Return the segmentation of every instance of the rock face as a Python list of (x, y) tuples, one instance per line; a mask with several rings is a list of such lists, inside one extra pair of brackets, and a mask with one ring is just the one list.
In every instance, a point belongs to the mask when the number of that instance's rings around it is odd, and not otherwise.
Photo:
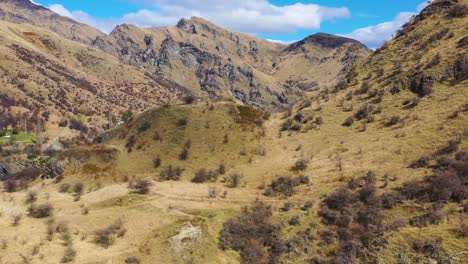
[(318, 34), (288, 46), (229, 31), (200, 18), (193, 17), (189, 19), (181, 19), (175, 27), (169, 27), (142, 29), (132, 25), (121, 25), (115, 28), (110, 35), (111, 40), (106, 42), (102, 40), (96, 41), (95, 47), (107, 51), (118, 50), (114, 54), (129, 63), (136, 65), (185, 87), (200, 97), (205, 97), (213, 99), (230, 98), (262, 108), (280, 109), (299, 98), (301, 94), (334, 84), (338, 78), (345, 76), (356, 62), (370, 54), (369, 50), (362, 44), (354, 40), (326, 34)]

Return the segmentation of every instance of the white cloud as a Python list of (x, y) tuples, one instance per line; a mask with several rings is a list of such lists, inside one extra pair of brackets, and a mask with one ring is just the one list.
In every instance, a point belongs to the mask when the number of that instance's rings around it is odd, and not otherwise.
[(41, 6), (43, 6), (41, 4), (32, 0), (30, 0), (30, 2), (36, 5)]
[(155, 10), (143, 9), (133, 13), (125, 14), (122, 18), (112, 21), (107, 21), (94, 19), (87, 14), (81, 11), (69, 11), (60, 4), (56, 4), (49, 6), (52, 10), (62, 15), (70, 17), (83, 23), (90, 24), (97, 27), (106, 32), (109, 32), (109, 23), (116, 22), (113, 24), (129, 23), (144, 27), (164, 26), (175, 25), (180, 18), (185, 17), (198, 16), (230, 29), (247, 33), (256, 34), (272, 34), (291, 33), (301, 29), (318, 29), (324, 20), (332, 20), (350, 17), (350, 11), (345, 7), (334, 8), (322, 6), (314, 4), (305, 4), (299, 3), (283, 6), (277, 6), (272, 4), (266, 0), (203, 0), (133, 0), (147, 4)]
[(99, 29), (104, 32), (109, 33), (115, 26), (118, 22), (110, 20), (99, 20), (94, 18), (85, 12), (80, 10), (71, 11), (66, 8), (60, 4), (51, 4), (48, 8), (54, 12), (62, 16), (68, 17), (72, 19), (81, 23), (89, 25)]
[(422, 3), (417, 6), (417, 11), (419, 12), (421, 11), (426, 7), (432, 2), (435, 0), (428, 0)]
[(298, 41), (299, 40), (280, 40), (270, 39), (266, 39), (266, 40), (271, 42), (278, 43), (286, 45), (289, 45)]
[[(389, 40), (393, 38), (394, 34), (406, 23), (414, 16), (418, 14), (415, 12), (401, 12), (396, 16), (394, 20), (386, 22), (381, 23), (376, 25), (357, 29), (350, 33), (342, 35), (343, 36), (351, 38), (358, 40), (363, 43), (371, 49), (375, 49), (379, 47), (384, 43)], [(434, 0), (430, 0), (422, 3), (417, 6), (417, 11), (419, 12), (432, 2)]]
[(412, 12), (403, 12), (398, 14), (394, 20), (388, 22), (384, 22), (376, 25), (357, 29), (351, 33), (342, 35), (342, 36), (358, 40), (363, 43), (370, 48), (373, 49), (380, 47), (384, 42), (391, 39), (394, 35), (397, 30), (398, 30), (416, 14)]

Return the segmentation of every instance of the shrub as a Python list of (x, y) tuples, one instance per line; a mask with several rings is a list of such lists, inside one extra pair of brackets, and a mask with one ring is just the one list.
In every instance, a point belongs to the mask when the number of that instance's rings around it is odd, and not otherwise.
[(18, 226), (21, 220), (22, 220), (22, 216), (24, 216), (20, 213), (16, 213), (11, 216), (12, 225), (14, 226)]
[(430, 161), (432, 160), (432, 157), (429, 155), (424, 155), (419, 158), (419, 159), (412, 162), (409, 167), (412, 168), (423, 168), (428, 166)]
[(5, 192), (12, 193), (17, 191), (17, 183), (16, 181), (12, 179), (9, 179), (3, 182), (3, 188)]
[(220, 237), (220, 246), (222, 250), (232, 249), (239, 252), (243, 263), (249, 264), (264, 263), (278, 263), (280, 256), (286, 251), (285, 242), (281, 237), (282, 227), (272, 223), (272, 208), (264, 203), (257, 201), (255, 205), (251, 208), (244, 208), (240, 216), (227, 220), (223, 225)]
[(357, 120), (361, 120), (366, 118), (371, 114), (374, 109), (375, 108), (373, 104), (368, 104), (366, 103), (356, 112), (354, 116)]
[(448, 14), (451, 17), (455, 18), (459, 18), (464, 17), (468, 15), (468, 6), (464, 4), (460, 3), (454, 5), (450, 10)]
[(192, 95), (188, 95), (183, 98), (183, 102), (186, 104), (193, 104), (195, 102), (196, 98)]
[(73, 262), (76, 256), (76, 250), (75, 250), (70, 246), (69, 246), (65, 249), (64, 254), (61, 260), (61, 263), (66, 263)]
[(84, 134), (87, 134), (89, 129), (88, 128), (81, 120), (75, 119), (71, 119), (70, 122), (69, 128), (75, 130), (77, 130)]
[(191, 182), (196, 183), (203, 183), (207, 181), (215, 182), (217, 180), (218, 176), (218, 172), (214, 171), (209, 171), (205, 169), (201, 169), (197, 171), (191, 181)]
[(138, 128), (138, 133), (141, 133), (147, 131), (150, 127), (151, 129), (151, 123), (149, 121), (145, 121), (139, 125)]
[(401, 122), (401, 117), (399, 115), (395, 115), (387, 119), (386, 123), (385, 121), (385, 126), (389, 127), (397, 124)]
[(60, 185), (59, 188), (59, 192), (62, 193), (67, 193), (70, 189), (71, 188), (70, 184), (66, 183), (64, 183)]
[(147, 179), (137, 179), (139, 180), (130, 181), (128, 187), (131, 191), (132, 193), (141, 194), (148, 194), (152, 185), (151, 181)]
[(28, 213), (30, 217), (37, 218), (45, 218), (50, 217), (53, 211), (53, 208), (51, 204), (42, 204), (44, 205), (31, 206), (29, 209)]
[(363, 203), (368, 204), (375, 203), (376, 196), (376, 191), (377, 189), (375, 185), (373, 184), (367, 184), (359, 190), (359, 198)]
[(293, 216), (292, 216), (290, 220), (287, 222), (291, 225), (299, 225), (300, 223), (300, 217), (299, 215), (295, 215)]
[(342, 124), (342, 126), (350, 127), (355, 121), (355, 118), (352, 116), (348, 117)]
[(383, 208), (387, 209), (391, 209), (392, 208), (402, 201), (402, 199), (401, 195), (397, 192), (393, 191), (392, 191), (382, 194), (380, 198)]
[(332, 193), (325, 198), (324, 202), (328, 208), (337, 210), (341, 210), (353, 203), (357, 201), (357, 197), (356, 194), (349, 189), (345, 187), (343, 187)]
[(188, 122), (189, 121), (185, 118), (181, 119), (180, 118), (177, 122), (177, 126), (182, 127), (182, 126), (186, 126)]
[(416, 97), (417, 98), (408, 99), (403, 102), (403, 108), (406, 109), (411, 109), (415, 107), (419, 104), (420, 100), (420, 98)]
[(435, 256), (436, 255), (440, 255), (440, 254), (442, 250), (442, 240), (440, 239), (422, 239), (415, 241), (413, 244), (413, 248), (416, 252), (421, 253), (427, 255)]
[(28, 205), (30, 205), (32, 208), (33, 204), (37, 201), (38, 196), (37, 192), (33, 191), (28, 191), (26, 194), (25, 200), (25, 204)]
[(76, 196), (80, 196), (82, 195), (84, 190), (84, 186), (82, 182), (77, 182), (73, 187), (73, 194)]
[(94, 241), (97, 244), (105, 248), (107, 248), (112, 245), (114, 244), (116, 238), (124, 236), (126, 232), (126, 230), (123, 225), (123, 222), (119, 219), (114, 223), (103, 229), (96, 230), (94, 233), (95, 236)]
[(158, 168), (160, 167), (162, 162), (160, 156), (157, 156), (153, 161), (153, 166), (154, 168)]
[(182, 151), (179, 155), (179, 159), (183, 161), (188, 159), (189, 153), (189, 149), (185, 147), (184, 147)]
[(60, 128), (61, 127), (67, 127), (68, 125), (68, 120), (64, 119), (63, 119), (61, 120), (60, 120), (58, 124)]
[(133, 256), (129, 256), (131, 257), (127, 257), (125, 261), (126, 264), (139, 264), (140, 262), (140, 261), (137, 257)]
[(133, 135), (129, 137), (125, 146), (127, 148), (127, 152), (129, 153), (133, 151), (132, 150), (137, 141), (137, 139), (135, 135)]
[(227, 187), (232, 188), (237, 188), (241, 182), (243, 176), (240, 174), (235, 173), (230, 175), (229, 176), (224, 178), (224, 182), (225, 182)]
[(268, 188), (265, 192), (265, 195), (270, 196), (279, 193), (286, 196), (291, 196), (293, 195), (295, 191), (295, 187), (296, 187), (303, 184), (308, 184), (310, 179), (306, 176), (299, 176), (295, 178), (287, 177), (280, 177), (277, 179), (272, 181)]
[(224, 175), (226, 172), (226, 167), (224, 163), (220, 163), (220, 164), (217, 171), (219, 173), (217, 174)]
[(179, 180), (183, 171), (184, 170), (179, 167), (174, 167), (171, 165), (170, 165), (161, 171), (161, 172), (159, 176), (159, 179), (164, 181), (168, 181), (171, 180), (175, 181)]
[(306, 170), (308, 166), (308, 160), (303, 159), (299, 159), (301, 160), (296, 161), (295, 165), (290, 169), (295, 172), (302, 171)]
[(435, 153), (438, 155), (445, 155), (453, 153), (457, 151), (459, 146), (461, 143), (461, 141), (457, 140), (449, 140), (445, 146), (440, 149)]

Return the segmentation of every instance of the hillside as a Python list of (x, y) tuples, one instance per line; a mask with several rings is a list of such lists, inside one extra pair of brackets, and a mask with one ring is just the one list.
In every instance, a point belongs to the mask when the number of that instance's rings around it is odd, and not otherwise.
[[(465, 263), (468, 256), (468, 230), (466, 220), (468, 209), (468, 59), (467, 48), (468, 0), (435, 0), (402, 28), (394, 39), (352, 67), (347, 63), (368, 52), (354, 40), (319, 33), (289, 46), (260, 42), (259, 52), (270, 49), (256, 60), (250, 55), (241, 58), (232, 53), (232, 64), (244, 63), (299, 90), (302, 97), (282, 112), (273, 112), (234, 100), (198, 101), (185, 100), (185, 104), (163, 104), (132, 116), (124, 123), (99, 135), (94, 142), (37, 157), (27, 148), (20, 154), (12, 155), (2, 151), (3, 158), (0, 163), (0, 179), (4, 179), (0, 202), (0, 261), (38, 263), (258, 263)], [(119, 26), (111, 35), (120, 45), (130, 45), (123, 57), (133, 67), (97, 50), (92, 52), (128, 71), (140, 72), (142, 68), (179, 82), (177, 73), (191, 71), (188, 62), (198, 61), (189, 55), (213, 54), (209, 45), (202, 54), (185, 42), (189, 33), (195, 46), (200, 45), (209, 28), (218, 39), (228, 34), (203, 19), (181, 20), (177, 27), (142, 29), (129, 25)], [(314, 82), (325, 84), (328, 79), (311, 73), (319, 56), (321, 69), (340, 82), (316, 91)], [(167, 50), (164, 65), (157, 62), (158, 46)], [(218, 55), (221, 63), (233, 47), (226, 45), (226, 51)], [(26, 46), (23, 35), (17, 33), (14, 39)], [(241, 36), (242, 46), (251, 41), (248, 36)], [(143, 49), (145, 44), (149, 46), (147, 53), (131, 53)], [(4, 22), (12, 33), (17, 25)], [(288, 72), (295, 63), (301, 66), (294, 72)], [(84, 47), (68, 43), (62, 47)], [(143, 57), (152, 51), (156, 57)], [(174, 56), (184, 50), (184, 56)]]
[[(146, 75), (141, 69), (122, 63), (113, 56), (79, 43), (65, 39), (52, 32), (26, 24), (17, 24), (0, 21), (1, 40), (0, 58), (2, 73), (0, 78), (2, 85), (0, 92), (2, 103), (2, 129), (10, 125), (14, 128), (17, 121), (27, 119), (28, 130), (34, 130), (42, 121), (46, 127), (49, 137), (55, 137), (54, 132), (62, 133), (56, 129), (60, 120), (66, 120), (65, 128), (69, 124), (71, 119), (77, 119), (87, 127), (85, 133), (89, 127), (95, 130), (91, 135), (108, 128), (108, 111), (117, 116), (120, 111), (131, 109), (135, 111), (142, 111), (156, 105), (179, 102), (189, 92), (182, 88), (167, 82), (163, 83), (162, 79), (154, 80)], [(79, 124), (76, 129), (81, 131)], [(23, 113), (25, 117), (18, 115)]]
[(77, 22), (57, 14), (44, 7), (35, 4), (28, 0), (0, 0), (0, 20), (7, 21), (15, 23), (24, 24), (26, 23), (52, 31), (62, 37), (88, 45), (92, 44), (97, 37), (105, 37), (105, 34), (94, 28)]
[[(114, 41), (96, 43), (98, 48), (109, 51), (116, 50), (124, 61), (152, 70), (158, 75), (162, 76), (188, 88), (199, 96), (214, 99), (229, 98), (265, 109), (281, 109), (298, 100), (304, 92), (309, 92), (335, 84), (337, 79), (343, 78), (357, 61), (368, 56), (370, 50), (356, 41), (349, 41), (341, 37), (322, 34), (318, 34), (298, 43), (288, 46), (271, 42), (243, 34), (227, 31), (197, 16), (190, 19), (183, 19), (174, 27), (167, 27), (143, 29), (130, 25), (120, 25), (109, 35)], [(292, 74), (291, 70), (299, 67), (304, 70)]]

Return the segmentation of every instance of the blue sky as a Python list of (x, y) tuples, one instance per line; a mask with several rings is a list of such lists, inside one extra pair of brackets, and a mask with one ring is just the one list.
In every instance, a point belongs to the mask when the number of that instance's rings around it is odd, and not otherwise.
[(208, 0), (72, 0), (35, 0), (35, 2), (49, 8), (58, 13), (98, 28), (108, 34), (117, 24), (130, 23), (145, 27), (175, 25), (181, 17), (201, 16), (219, 25), (233, 30), (252, 34), (267, 39), (289, 43), (303, 38), (318, 32), (337, 34), (358, 39), (369, 47), (376, 48), (391, 37), (400, 27), (425, 6), (425, 0), (383, 0), (377, 1), (357, 0)]

